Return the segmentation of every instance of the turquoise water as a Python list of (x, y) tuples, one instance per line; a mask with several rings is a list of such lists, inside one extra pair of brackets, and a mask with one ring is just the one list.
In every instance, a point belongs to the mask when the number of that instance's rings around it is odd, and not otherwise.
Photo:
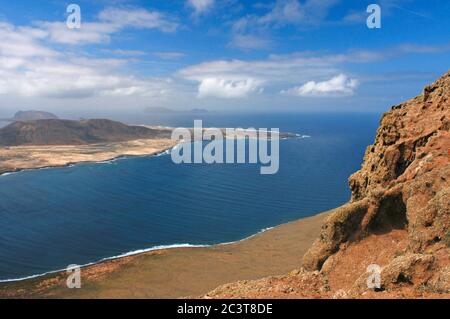
[[(379, 115), (332, 114), (326, 115), (300, 114), (258, 115), (228, 115), (211, 114), (204, 116), (204, 126), (267, 127), (312, 136), (308, 138), (280, 141), (280, 169), (277, 175), (259, 175), (259, 164), (219, 164), (215, 165), (197, 164), (175, 165), (169, 156), (126, 158), (106, 163), (76, 165), (71, 167), (25, 171), (0, 177), (0, 280), (20, 278), (62, 269), (71, 264), (83, 265), (111, 257), (158, 246), (183, 245), (208, 245), (241, 240), (266, 228), (331, 209), (347, 201), (350, 195), (347, 184), (347, 177), (360, 167), (365, 147), (372, 143)], [(149, 124), (183, 125), (192, 126), (192, 120), (184, 115), (179, 117), (144, 119)], [(137, 120), (128, 120), (137, 124)]]

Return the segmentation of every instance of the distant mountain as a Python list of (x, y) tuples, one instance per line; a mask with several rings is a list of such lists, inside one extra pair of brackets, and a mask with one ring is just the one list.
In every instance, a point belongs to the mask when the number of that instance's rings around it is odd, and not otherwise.
[(147, 107), (145, 110), (145, 112), (152, 113), (163, 113), (165, 114), (170, 113), (174, 113), (178, 112), (169, 108), (163, 107)]
[(129, 126), (122, 123), (104, 119), (98, 119), (78, 121), (54, 119), (44, 119), (46, 120), (24, 121), (15, 122), (7, 126), (0, 129), (0, 145), (7, 146), (30, 145), (77, 145), (108, 142), (119, 142), (137, 139), (158, 138), (170, 138), (170, 130), (158, 129), (153, 129), (140, 126)]
[(208, 110), (205, 109), (195, 108), (191, 110), (190, 109), (190, 113), (208, 113)]
[(55, 115), (51, 113), (42, 111), (28, 110), (30, 111), (20, 111), (16, 113), (15, 114), (13, 118), (9, 119), (9, 121), (31, 121), (35, 120), (52, 119), (57, 119), (59, 118)]
[(166, 114), (191, 114), (189, 113), (195, 114), (208, 113), (208, 110), (204, 109), (196, 108), (190, 110), (184, 111), (175, 110), (165, 107), (149, 107), (145, 109), (145, 112), (151, 113)]

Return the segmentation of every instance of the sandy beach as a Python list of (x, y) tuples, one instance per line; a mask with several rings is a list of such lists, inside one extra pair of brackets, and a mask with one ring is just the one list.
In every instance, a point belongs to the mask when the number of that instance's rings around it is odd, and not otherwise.
[(81, 272), (82, 289), (68, 289), (66, 285), (67, 273), (57, 273), (18, 282), (0, 284), (0, 298), (169, 298), (198, 297), (222, 284), (242, 280), (250, 280), (272, 275), (279, 275), (300, 267), (302, 257), (319, 234), (322, 223), (328, 213), (323, 213), (315, 216), (284, 224), (236, 243), (196, 248), (178, 248), (158, 250), (109, 261), (83, 268)]

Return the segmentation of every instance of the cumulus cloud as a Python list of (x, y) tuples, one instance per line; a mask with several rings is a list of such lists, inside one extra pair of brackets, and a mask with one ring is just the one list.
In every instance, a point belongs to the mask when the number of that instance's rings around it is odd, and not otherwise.
[(322, 56), (324, 57), (300, 55), (283, 55), (271, 56), (267, 59), (255, 60), (219, 60), (201, 63), (184, 68), (179, 71), (177, 75), (183, 78), (201, 83), (205, 79), (212, 78), (236, 81), (244, 79), (253, 79), (257, 84), (267, 83), (274, 85), (303, 82), (314, 77), (324, 77), (331, 76), (339, 72), (335, 65), (337, 57), (331, 56)]
[(33, 28), (19, 27), (5, 23), (0, 23), (0, 37), (4, 40), (0, 42), (0, 94), (8, 94), (16, 96), (37, 97), (78, 98), (96, 96), (127, 96), (131, 95), (154, 96), (165, 94), (170, 86), (170, 80), (162, 78), (141, 79), (128, 75), (122, 75), (118, 68), (126, 64), (128, 60), (118, 59), (101, 59), (89, 57), (74, 57), (63, 52), (53, 50), (46, 46), (44, 41), (49, 34), (45, 31)]
[[(229, 91), (239, 92), (234, 97), (246, 97), (252, 93), (261, 91), (263, 84), (265, 88), (279, 87), (285, 87), (294, 83), (304, 82), (314, 77), (331, 77), (332, 75), (340, 72), (335, 66), (337, 60), (341, 61), (341, 57), (329, 56), (318, 57), (318, 56), (298, 54), (299, 55), (285, 55), (271, 56), (267, 59), (246, 61), (244, 60), (220, 60), (207, 62), (191, 66), (180, 70), (177, 75), (185, 79), (197, 82), (198, 86), (199, 96), (212, 96), (212, 94), (205, 94), (204, 92), (214, 92), (214, 96), (225, 98), (230, 96)], [(218, 93), (220, 91), (228, 92), (226, 94)]]
[(292, 88), (286, 91), (282, 91), (281, 94), (286, 94), (300, 96), (346, 96), (354, 94), (354, 90), (357, 86), (359, 82), (355, 79), (349, 78), (344, 74), (340, 74), (328, 80), (319, 82), (314, 81), (310, 81), (301, 86)]
[(12, 68), (8, 69), (0, 68), (0, 94), (10, 94), (22, 96), (41, 97), (72, 98), (82, 98), (96, 96), (106, 96), (110, 95), (121, 96), (137, 95), (146, 96), (152, 96), (160, 94), (169, 83), (167, 79), (148, 79), (146, 80), (138, 79), (132, 76), (127, 76), (112, 72), (106, 65), (105, 61), (100, 61), (90, 60), (88, 64), (75, 61), (41, 60), (25, 61), (19, 68)]
[[(120, 68), (127, 65), (130, 61), (126, 59), (102, 59), (91, 57), (75, 56), (66, 52), (60, 48), (56, 49), (53, 44), (72, 45), (78, 45), (109, 42), (112, 35), (126, 28), (153, 29), (165, 32), (174, 32), (179, 25), (160, 12), (137, 8), (109, 8), (102, 11), (99, 15), (97, 21), (91, 22), (83, 21), (81, 29), (69, 29), (64, 22), (55, 22), (41, 21), (35, 22), (31, 26), (16, 26), (10, 23), (0, 22), (0, 86), (0, 94), (6, 95), (31, 97), (70, 98), (81, 98), (97, 96), (136, 96), (151, 97), (167, 95), (172, 84), (170, 78), (143, 78), (124, 74)], [(142, 51), (131, 51), (117, 50), (111, 53), (122, 55), (142, 55)]]
[(198, 15), (208, 11), (210, 9), (211, 9), (214, 4), (214, 0), (188, 0), (187, 2), (189, 6), (193, 8), (196, 15)]
[(207, 97), (232, 98), (242, 98), (246, 97), (251, 93), (257, 90), (260, 84), (257, 80), (249, 78), (250, 79), (242, 79), (236, 80), (216, 78), (206, 78), (201, 81), (198, 90), (198, 95), (200, 98)]

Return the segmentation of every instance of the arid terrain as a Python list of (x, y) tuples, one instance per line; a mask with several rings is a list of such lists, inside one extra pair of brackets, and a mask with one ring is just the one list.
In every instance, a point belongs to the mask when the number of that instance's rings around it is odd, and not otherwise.
[(171, 141), (171, 130), (167, 129), (138, 126), (131, 126), (118, 122), (103, 119), (78, 121), (54, 119), (17, 121), (0, 129), (0, 174), (28, 169), (65, 166), (71, 164), (85, 162), (99, 162), (125, 156), (136, 156), (153, 155), (174, 147), (178, 141)]
[(98, 162), (105, 161), (125, 156), (144, 156), (157, 154), (171, 148), (178, 143), (169, 139), (142, 139), (133, 141), (80, 145), (24, 146), (0, 147), (0, 174), (7, 172), (14, 172), (26, 169), (32, 169), (48, 167), (55, 167), (66, 166), (74, 163), (89, 162)]

